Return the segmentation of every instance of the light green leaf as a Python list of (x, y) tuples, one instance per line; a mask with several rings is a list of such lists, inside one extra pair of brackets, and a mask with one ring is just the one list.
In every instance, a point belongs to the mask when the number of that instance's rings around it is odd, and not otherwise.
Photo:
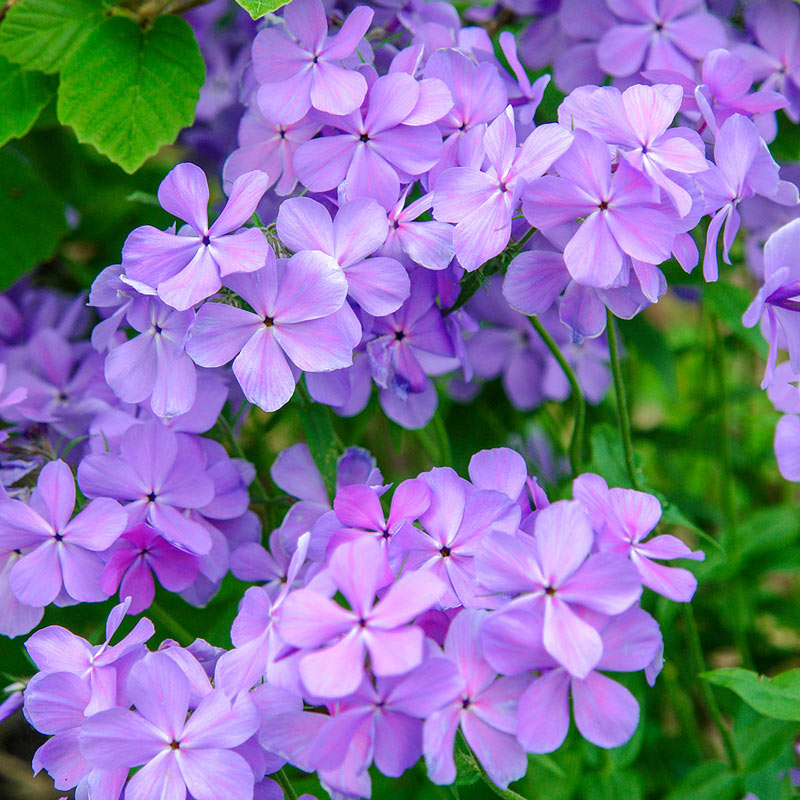
[(771, 679), (751, 671), (738, 668), (725, 668), (702, 673), (700, 677), (716, 685), (729, 689), (738, 695), (744, 702), (763, 715), (779, 720), (800, 721), (800, 669), (794, 669), (779, 674)]
[(322, 476), (329, 495), (332, 499), (336, 493), (336, 481), (338, 460), (342, 452), (343, 447), (333, 427), (331, 419), (331, 413), (328, 407), (310, 400), (303, 399), (298, 396), (297, 406), (306, 441), (311, 455)]
[(23, 70), (20, 66), (0, 57), (0, 122), (0, 146), (6, 143), (9, 139), (22, 137), (30, 130), (43, 108), (56, 93), (56, 80), (39, 72)]
[(245, 10), (254, 20), (276, 10), (289, 2), (289, 0), (236, 0), (237, 4)]
[(164, 145), (172, 143), (181, 129), (191, 124), (205, 72), (203, 60), (190, 26), (185, 20), (170, 16), (158, 17), (149, 31), (143, 31), (129, 18), (113, 17), (105, 20), (86, 40), (62, 71), (57, 108), (59, 120), (73, 128), (79, 141), (91, 144), (128, 172), (133, 172)]
[(63, 68), (89, 35), (104, 19), (104, 7), (101, 0), (19, 0), (10, 7), (0, 28), (0, 55), (26, 68), (53, 74)]
[(64, 205), (57, 196), (41, 179), (30, 166), (13, 152), (6, 148), (0, 151), (0, 240), (4, 243), (0, 250), (0, 290), (6, 289), (40, 262), (50, 257), (56, 248), (61, 235), (67, 231)]
[(741, 795), (740, 779), (732, 773), (727, 765), (717, 761), (712, 761), (700, 764), (689, 772), (689, 773), (667, 797), (667, 800), (737, 800)]
[(752, 294), (747, 289), (722, 281), (706, 284), (703, 291), (703, 299), (707, 307), (722, 321), (730, 328), (733, 334), (750, 345), (752, 349), (764, 357), (767, 355), (768, 346), (762, 335), (758, 326), (751, 328), (746, 328), (741, 324), (742, 316), (752, 300)]

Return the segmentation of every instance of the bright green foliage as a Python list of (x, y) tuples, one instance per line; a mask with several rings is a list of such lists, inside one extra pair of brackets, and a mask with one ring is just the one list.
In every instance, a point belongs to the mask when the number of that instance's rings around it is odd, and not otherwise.
[(0, 150), (0, 240), (4, 243), (0, 250), (0, 290), (6, 289), (40, 262), (52, 255), (60, 237), (67, 229), (64, 206), (57, 196), (20, 157), (6, 149)]
[(93, 30), (101, 23), (104, 17), (104, 7), (100, 0), (18, 0), (8, 11), (0, 29), (0, 55), (28, 69), (34, 69), (49, 73), (57, 72), (64, 67)]
[(800, 721), (800, 669), (795, 669), (784, 672), (770, 679), (748, 670), (737, 668), (727, 668), (704, 673), (701, 677), (710, 682), (733, 691), (749, 705), (761, 714), (779, 720)]
[(243, 8), (250, 15), (252, 19), (257, 19), (269, 13), (277, 10), (288, 2), (288, 0), (236, 0), (237, 4)]
[(166, 16), (158, 18), (150, 30), (144, 31), (132, 20), (122, 17), (113, 17), (104, 21), (87, 39), (62, 71), (58, 102), (58, 117), (61, 122), (72, 127), (80, 141), (90, 143), (129, 172), (133, 172), (164, 145), (173, 142), (181, 128), (191, 124), (204, 77), (204, 62), (189, 25), (182, 19)]
[(42, 109), (55, 94), (56, 86), (55, 80), (38, 72), (29, 71), (0, 57), (0, 113), (0, 147), (10, 139), (24, 136), (31, 128)]

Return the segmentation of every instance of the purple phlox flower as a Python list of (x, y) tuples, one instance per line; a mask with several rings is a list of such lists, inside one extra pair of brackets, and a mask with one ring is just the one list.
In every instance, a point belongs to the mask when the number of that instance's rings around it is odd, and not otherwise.
[[(438, 0), (379, 0), (375, 3), (378, 8), (377, 14), (382, 15), (390, 11), (395, 15), (385, 25), (386, 32), (394, 32), (400, 25), (415, 34), (420, 34), (426, 27), (433, 26), (450, 31), (457, 31), (461, 24), (457, 10), (448, 2), (442, 2)], [(420, 45), (411, 45), (415, 47)]]
[(572, 114), (569, 99), (559, 109), (560, 124), (584, 127), (607, 143), (618, 146), (621, 158), (645, 174), (669, 196), (683, 218), (692, 210), (693, 199), (683, 187), (670, 178), (671, 173), (693, 174), (706, 170), (708, 166), (702, 140), (696, 132), (681, 128), (668, 128), (681, 107), (682, 93), (681, 86), (659, 84), (655, 86), (635, 85), (622, 92), (612, 87), (598, 88), (583, 96), (578, 119)]
[(758, 44), (739, 44), (734, 46), (733, 51), (746, 59), (752, 67), (756, 81), (762, 81), (760, 89), (781, 92), (789, 102), (785, 113), (796, 123), (800, 117), (800, 11), (794, 3), (783, 0), (776, 0), (775, 2), (761, 3), (754, 8), (748, 24)]
[(444, 169), (463, 163), (458, 151), (463, 147), (467, 132), (477, 128), (480, 135), (487, 125), (499, 116), (504, 110), (508, 102), (506, 89), (496, 65), (486, 62), (477, 64), (459, 49), (439, 49), (431, 55), (425, 67), (426, 78), (438, 78), (446, 85), (452, 95), (453, 107), (437, 124), (445, 138), (442, 154), (437, 164), (430, 170), (428, 180), (433, 187)]
[(387, 237), (379, 251), (381, 255), (387, 256), (400, 260), (406, 257), (415, 263), (432, 270), (445, 270), (454, 258), (453, 229), (451, 225), (433, 220), (427, 221), (417, 221), (420, 216), (432, 208), (434, 194), (428, 193), (404, 207), (408, 189), (388, 213), (389, 228)]
[(791, 206), (798, 204), (798, 189), (793, 183), (779, 179), (779, 168), (753, 122), (742, 115), (734, 114), (720, 128), (714, 148), (715, 163), (706, 172), (698, 174), (697, 179), (706, 201), (706, 213), (713, 214), (708, 230), (703, 266), (704, 276), (707, 281), (716, 281), (718, 277), (717, 241), (724, 222), (723, 245), (723, 259), (730, 264), (728, 253), (740, 225), (738, 205), (741, 200), (757, 195), (765, 196), (783, 205)]
[(158, 796), (182, 799), (188, 789), (196, 800), (213, 800), (221, 794), (251, 800), (254, 780), (253, 772), (247, 761), (234, 750), (258, 731), (259, 715), (251, 700), (244, 693), (232, 701), (220, 690), (211, 691), (201, 699), (193, 713), (187, 718), (190, 702), (190, 683), (180, 667), (165, 653), (152, 653), (132, 667), (128, 680), (128, 693), (136, 711), (125, 708), (113, 708), (95, 715), (84, 723), (79, 736), (81, 751), (88, 762), (96, 768), (109, 769), (143, 766), (128, 782), (125, 796), (144, 798)]
[(293, 193), (297, 180), (293, 165), (294, 155), (300, 145), (311, 138), (318, 132), (320, 125), (316, 121), (306, 120), (290, 123), (267, 122), (256, 106), (250, 106), (241, 119), (238, 130), (238, 148), (227, 158), (223, 167), (223, 184), (227, 191), (238, 177), (253, 170), (259, 170), (267, 174), (270, 185), (275, 185), (275, 192), (282, 197)]
[(184, 590), (195, 580), (198, 570), (198, 557), (173, 546), (146, 524), (138, 524), (127, 531), (118, 539), (110, 555), (99, 581), (99, 587), (109, 595), (118, 590), (120, 597), (131, 597), (131, 603), (128, 613), (136, 615), (148, 608), (154, 599), (155, 587), (153, 577), (153, 572), (162, 586), (169, 591), (178, 592)]
[(12, 389), (3, 396), (4, 391), (8, 375), (8, 369), (6, 363), (0, 363), (0, 410), (11, 407), (18, 404), (26, 399), (28, 395), (27, 387), (22, 386), (18, 386)]
[(394, 678), (378, 678), (374, 684), (366, 678), (355, 693), (336, 704), (336, 711), (321, 728), (314, 741), (312, 748), (317, 769), (336, 769), (345, 761), (353, 736), (361, 732), (369, 738), (370, 746), (363, 768), (366, 769), (373, 760), (380, 772), (390, 777), (398, 777), (417, 762), (422, 754), (423, 719), (460, 697), (464, 690), (464, 680), (453, 663), (439, 655), (433, 655), (416, 668), (402, 676)]
[(280, 529), (275, 529), (269, 535), (269, 550), (257, 542), (244, 542), (233, 550), (230, 557), (230, 568), (233, 575), (239, 580), (252, 583), (262, 583), (264, 588), (273, 600), (279, 594), (288, 580), (288, 571), (292, 556), (284, 545)]
[(187, 347), (190, 356), (199, 366), (216, 367), (233, 360), (233, 372), (248, 400), (266, 411), (274, 411), (287, 403), (294, 392), (297, 377), (294, 370), (325, 371), (339, 368), (352, 364), (352, 351), (362, 335), (358, 321), (346, 303), (347, 281), (324, 254), (311, 251), (300, 252), (288, 260), (277, 261), (270, 248), (266, 264), (259, 272), (226, 278), (226, 284), (249, 304), (253, 311), (220, 303), (207, 303), (198, 312)]
[(676, 3), (665, 0), (607, 0), (609, 8), (620, 20), (599, 40), (597, 53), (600, 67), (612, 76), (619, 77), (630, 76), (642, 69), (643, 64), (648, 69), (662, 69), (694, 75), (694, 61), (702, 59), (709, 51), (725, 46), (727, 36), (722, 22), (707, 11), (703, 0), (682, 0)]
[(369, 652), (372, 671), (379, 677), (399, 675), (419, 665), (423, 659), (424, 634), (420, 628), (406, 624), (436, 603), (445, 591), (444, 582), (429, 572), (410, 572), (392, 583), (380, 601), (373, 606), (375, 594), (378, 588), (384, 552), (372, 537), (363, 537), (339, 546), (329, 560), (330, 578), (351, 606), (345, 609), (323, 595), (309, 589), (300, 589), (289, 593), (283, 605), (279, 626), (280, 635), (291, 645), (309, 651), (299, 660), (299, 673), (305, 687), (313, 696), (333, 698), (345, 697), (357, 689), (363, 677), (365, 650)]
[(114, 339), (114, 335), (125, 319), (127, 311), (136, 294), (132, 287), (124, 282), (121, 277), (123, 271), (121, 265), (112, 265), (103, 269), (93, 282), (89, 296), (88, 305), (96, 308), (104, 319), (93, 328), (91, 336), (92, 345), (99, 351), (107, 349)]
[(98, 553), (107, 550), (124, 530), (127, 520), (125, 512), (115, 500), (104, 498), (93, 501), (70, 521), (76, 500), (75, 483), (71, 470), (63, 461), (59, 460), (44, 465), (28, 505), (18, 500), (0, 501), (0, 547), (4, 550), (25, 550), (24, 555), (10, 568), (9, 583), (12, 591), (19, 601), (27, 605), (43, 607), (55, 600), (89, 602), (105, 600), (109, 596), (98, 587), (98, 580), (104, 564)]
[(297, 693), (303, 692), (296, 677), (295, 663), (287, 663), (289, 659), (278, 660), (278, 656), (285, 656), (286, 645), (278, 629), (279, 614), (305, 562), (310, 535), (306, 533), (301, 536), (287, 568), (285, 581), (276, 596), (272, 597), (265, 587), (251, 587), (246, 591), (231, 630), (231, 636), (234, 648), (219, 659), (215, 672), (217, 684), (231, 696), (248, 689), (265, 678), (273, 685), (290, 688)]
[[(516, 80), (509, 92), (509, 102), (514, 109), (516, 118), (522, 131), (528, 132), (534, 127), (533, 118), (551, 78), (549, 74), (542, 75), (531, 84), (529, 77), (518, 57), (516, 39), (510, 31), (503, 31), (499, 38), (499, 44)], [(501, 73), (505, 77), (505, 72)]]
[(610, 489), (602, 477), (589, 473), (577, 477), (573, 483), (573, 495), (585, 508), (596, 534), (597, 551), (614, 553), (630, 559), (637, 569), (643, 585), (677, 602), (689, 602), (696, 591), (697, 580), (688, 570), (660, 565), (652, 561), (684, 558), (699, 561), (706, 557), (702, 551), (691, 551), (681, 540), (669, 535), (659, 535), (645, 542), (644, 538), (655, 528), (661, 517), (661, 505), (655, 497), (644, 492), (618, 488)]
[(794, 482), (800, 481), (800, 417), (795, 414), (786, 414), (777, 422), (774, 439), (774, 449), (779, 470), (784, 479)]
[(348, 16), (335, 36), (329, 39), (325, 8), (320, 0), (294, 0), (284, 10), (284, 21), (290, 35), (277, 28), (266, 28), (257, 35), (253, 43), (253, 63), (256, 78), (260, 84), (258, 98), (260, 108), (266, 118), (277, 122), (292, 123), (302, 119), (312, 107), (319, 111), (340, 115), (348, 114), (358, 109), (367, 93), (367, 80), (357, 71), (344, 68), (338, 63), (352, 55), (372, 22), (373, 10), (363, 6), (357, 6)]
[(602, 654), (602, 641), (595, 630), (576, 613), (583, 607), (606, 614), (619, 614), (631, 606), (641, 595), (641, 581), (635, 568), (625, 559), (612, 553), (590, 554), (594, 541), (592, 529), (583, 506), (573, 501), (559, 501), (541, 510), (536, 517), (533, 536), (522, 533), (513, 536), (491, 533), (483, 538), (476, 557), (476, 576), (488, 590), (518, 597), (514, 604), (543, 610), (543, 641), (546, 651), (573, 675), (582, 679), (596, 666)]
[(508, 107), (487, 129), (483, 140), (488, 166), (486, 172), (466, 167), (454, 167), (442, 173), (435, 185), (433, 211), (436, 220), (456, 223), (453, 235), (455, 251), (460, 264), (469, 271), (473, 271), (505, 248), (511, 236), (512, 216), (518, 205), (520, 196), (527, 183), (540, 177), (570, 146), (573, 136), (565, 129), (553, 123), (537, 127), (518, 149), (512, 109)]
[[(430, 492), (426, 483), (417, 479), (411, 479), (401, 482), (394, 492), (388, 517), (384, 516), (380, 500), (381, 493), (372, 487), (357, 484), (345, 487), (338, 491), (333, 504), (334, 510), (321, 517), (313, 529), (310, 557), (315, 560), (327, 560), (336, 548), (344, 542), (367, 536), (375, 538), (386, 552), (391, 538), (403, 525), (414, 523), (430, 505)], [(394, 578), (386, 561), (386, 579), (389, 583)]]
[(138, 621), (133, 630), (114, 645), (109, 644), (125, 616), (130, 604), (130, 598), (114, 607), (109, 614), (105, 629), (105, 641), (99, 645), (92, 645), (84, 639), (59, 626), (49, 626), (34, 633), (25, 643), (28, 654), (43, 675), (68, 673), (78, 678), (87, 690), (85, 709), (87, 714), (121, 705), (126, 705), (128, 700), (125, 681), (131, 666), (146, 654), (145, 643), (154, 635), (154, 628), (150, 620), (144, 618)]
[(480, 629), (489, 616), (486, 612), (466, 608), (458, 614), (450, 625), (444, 645), (445, 656), (456, 666), (464, 681), (463, 694), (440, 710), (427, 717), (423, 729), (423, 748), (429, 778), (438, 785), (453, 783), (457, 775), (453, 755), (454, 739), (459, 726), (467, 743), (495, 784), (503, 789), (523, 776), (527, 769), (527, 760), (515, 736), (517, 725), (517, 701), (530, 682), (530, 677), (524, 675), (497, 679), (497, 672), (486, 660), (480, 641)]
[[(323, 116), (323, 122), (342, 132), (312, 140), (300, 146), (295, 155), (294, 166), (299, 180), (311, 191), (322, 192), (337, 188), (344, 183), (347, 198), (372, 197), (385, 208), (391, 208), (399, 195), (401, 182), (406, 183), (430, 170), (442, 155), (442, 138), (438, 127), (433, 123), (415, 124), (414, 113), (420, 98), (420, 82), (403, 72), (397, 72), (377, 78), (369, 90), (364, 108), (342, 116)], [(441, 116), (450, 108), (447, 103), (440, 106)]]
[(318, 260), (329, 265), (332, 271), (343, 272), (349, 296), (371, 315), (382, 316), (396, 311), (409, 295), (410, 287), (408, 275), (402, 264), (395, 259), (381, 256), (370, 258), (385, 242), (389, 229), (386, 212), (371, 198), (358, 198), (342, 205), (332, 221), (327, 209), (316, 201), (306, 197), (288, 199), (281, 204), (277, 220), (277, 232), (282, 242), (295, 252), (313, 251), (326, 257)]
[(777, 411), (786, 414), (800, 414), (800, 388), (798, 384), (800, 377), (793, 370), (790, 362), (786, 361), (778, 365), (774, 371), (774, 380), (767, 388), (767, 395)]
[(156, 421), (130, 427), (122, 437), (119, 454), (93, 453), (84, 458), (78, 468), (78, 479), (82, 492), (88, 497), (111, 497), (124, 502), (130, 526), (145, 521), (169, 543), (188, 553), (201, 555), (209, 552), (213, 541), (204, 527), (186, 516), (183, 510), (201, 507), (214, 500), (214, 483), (206, 472), (201, 450), (187, 438), (180, 438), (173, 432)]
[(659, 210), (660, 190), (650, 179), (623, 160), (613, 172), (607, 144), (585, 130), (575, 130), (573, 146), (554, 164), (559, 177), (547, 176), (529, 183), (523, 192), (523, 211), (531, 225), (547, 230), (579, 218), (584, 218), (564, 249), (564, 259), (571, 276), (578, 283), (603, 288), (612, 286), (622, 269), (625, 255), (650, 264), (659, 264), (669, 258), (676, 232), (670, 219)]
[(23, 693), (24, 685), (19, 683), (15, 683), (5, 687), (2, 691), (6, 695), (4, 699), (0, 700), (0, 721), (6, 720), (23, 707)]
[(415, 571), (432, 572), (446, 584), (447, 589), (439, 599), (442, 609), (462, 605), (469, 607), (490, 607), (499, 600), (477, 582), (474, 571), (474, 557), (482, 541), (490, 531), (497, 531), (499, 535), (511, 535), (517, 530), (520, 519), (520, 507), (499, 491), (476, 489), (449, 467), (433, 469), (420, 475), (419, 479), (428, 484), (430, 491), (430, 506), (419, 518), (423, 530), (408, 524), (402, 527), (391, 538), (389, 548), (390, 562), (395, 572), (411, 573)]
[(522, 522), (532, 513), (531, 499), (534, 499), (534, 509), (548, 504), (547, 498), (534, 479), (528, 477), (525, 459), (516, 451), (506, 447), (480, 450), (472, 456), (469, 463), (468, 472), (472, 484), (479, 489), (493, 490), (503, 493), (520, 507)]
[[(491, 664), (502, 673), (513, 675), (533, 669), (541, 669), (542, 673), (519, 698), (517, 736), (525, 751), (537, 753), (552, 752), (562, 745), (569, 728), (569, 697), (571, 693), (575, 722), (582, 736), (597, 746), (607, 748), (622, 746), (634, 734), (639, 718), (639, 705), (627, 689), (598, 671), (592, 671), (582, 678), (573, 675), (550, 660), (541, 643), (541, 618), (534, 609), (517, 607), (491, 615), (481, 631), (481, 643)], [(600, 614), (583, 612), (584, 624), (590, 625), (602, 642), (602, 655), (595, 669), (616, 672), (631, 672), (646, 669), (659, 657), (662, 646), (660, 631), (654, 618), (635, 605), (620, 615), (610, 617)]]
[(373, 384), (369, 360), (364, 349), (362, 348), (353, 352), (353, 366), (328, 373), (307, 373), (306, 384), (310, 395), (316, 401), (333, 407), (338, 416), (352, 417), (364, 410), (370, 398)]
[(105, 366), (106, 381), (120, 399), (127, 403), (140, 403), (148, 399), (154, 413), (163, 417), (170, 417), (189, 412), (196, 398), (196, 372), (193, 362), (184, 351), (185, 340), (194, 319), (194, 311), (175, 311), (157, 298), (141, 297), (134, 300), (127, 310), (127, 321), (139, 334), (125, 342), (112, 347), (106, 357)]
[(800, 220), (794, 220), (779, 229), (769, 237), (764, 248), (764, 283), (743, 316), (742, 321), (746, 328), (755, 326), (766, 312), (766, 324), (761, 325), (769, 344), (769, 353), (762, 388), (770, 386), (774, 379), (778, 347), (782, 347), (789, 352), (791, 369), (794, 374), (800, 374), (800, 317), (797, 313), (800, 309), (800, 270), (797, 264), (797, 248), (800, 243)]
[(190, 163), (182, 163), (173, 168), (159, 186), (158, 197), (161, 206), (169, 213), (189, 223), (177, 234), (148, 226), (137, 227), (127, 238), (122, 250), (122, 263), (126, 277), (137, 290), (151, 294), (156, 293), (168, 305), (180, 311), (185, 311), (218, 291), (221, 286), (221, 278), (240, 272), (251, 272), (262, 267), (270, 246), (259, 229), (238, 230), (249, 220), (268, 185), (268, 176), (257, 170), (243, 174), (235, 180), (225, 207), (215, 221), (209, 227), (207, 210), (209, 194), (206, 176), (200, 168)]
[(213, 501), (197, 508), (197, 513), (213, 521), (220, 520), (231, 520), (239, 517), (247, 511), (250, 499), (248, 488), (257, 475), (253, 464), (242, 459), (230, 458), (221, 443), (205, 438), (192, 436), (188, 437), (204, 451), (206, 466), (206, 472), (214, 483), (215, 490)]
[[(10, 575), (15, 565), (23, 556), (23, 551), (16, 548), (9, 549), (0, 544), (0, 635), (7, 636), (13, 638), (27, 633), (37, 626), (43, 617), (44, 611), (43, 606), (31, 606), (19, 601), (11, 587), (10, 580)], [(4, 500), (6, 496), (4, 490), (0, 493), (0, 497)]]

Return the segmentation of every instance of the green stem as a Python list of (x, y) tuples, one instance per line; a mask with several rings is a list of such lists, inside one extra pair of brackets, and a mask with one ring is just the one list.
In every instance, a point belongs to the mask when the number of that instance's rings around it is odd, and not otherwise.
[[(701, 694), (712, 722), (720, 734), (730, 767), (737, 774), (740, 770), (742, 765), (731, 730), (725, 721), (715, 699), (711, 685), (707, 682), (701, 679), (698, 681)], [(706, 667), (701, 643), (691, 603), (683, 603), (682, 605), (688, 637), (689, 652), (693, 665), (693, 670), (696, 676), (706, 671)]]
[(148, 608), (148, 613), (168, 629), (169, 629), (183, 647), (186, 647), (194, 641), (195, 637), (179, 623), (167, 612), (154, 602)]
[(578, 475), (582, 467), (583, 442), (586, 414), (586, 403), (575, 373), (571, 366), (567, 361), (557, 344), (542, 323), (536, 316), (530, 317), (533, 326), (544, 342), (564, 372), (570, 385), (575, 406), (575, 420), (569, 450), (570, 462), (573, 475)]
[(281, 768), (274, 776), (284, 791), (285, 796), (290, 800), (298, 800), (298, 795), (286, 773), (284, 768)]
[(633, 488), (638, 490), (639, 486), (635, 468), (630, 415), (625, 388), (622, 376), (618, 337), (615, 325), (615, 319), (610, 310), (607, 309), (607, 322), (606, 329), (617, 404), (618, 425), (623, 444), (624, 456), (629, 477)]
[(464, 752), (470, 760), (483, 781), (492, 792), (505, 800), (528, 800), (524, 796), (510, 789), (503, 789), (497, 786), (491, 779), (481, 763), (472, 750), (459, 728), (457, 736), (457, 739)]

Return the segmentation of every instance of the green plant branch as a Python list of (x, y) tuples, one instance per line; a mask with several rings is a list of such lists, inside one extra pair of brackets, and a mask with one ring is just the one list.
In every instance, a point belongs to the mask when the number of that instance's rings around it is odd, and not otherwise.
[(298, 795), (286, 773), (284, 768), (281, 768), (274, 776), (283, 790), (286, 797), (290, 800), (298, 800)]
[(505, 800), (528, 800), (524, 796), (510, 789), (503, 789), (497, 786), (491, 779), (481, 763), (472, 750), (459, 728), (457, 735), (457, 740), (462, 750), (489, 789), (495, 794)]

